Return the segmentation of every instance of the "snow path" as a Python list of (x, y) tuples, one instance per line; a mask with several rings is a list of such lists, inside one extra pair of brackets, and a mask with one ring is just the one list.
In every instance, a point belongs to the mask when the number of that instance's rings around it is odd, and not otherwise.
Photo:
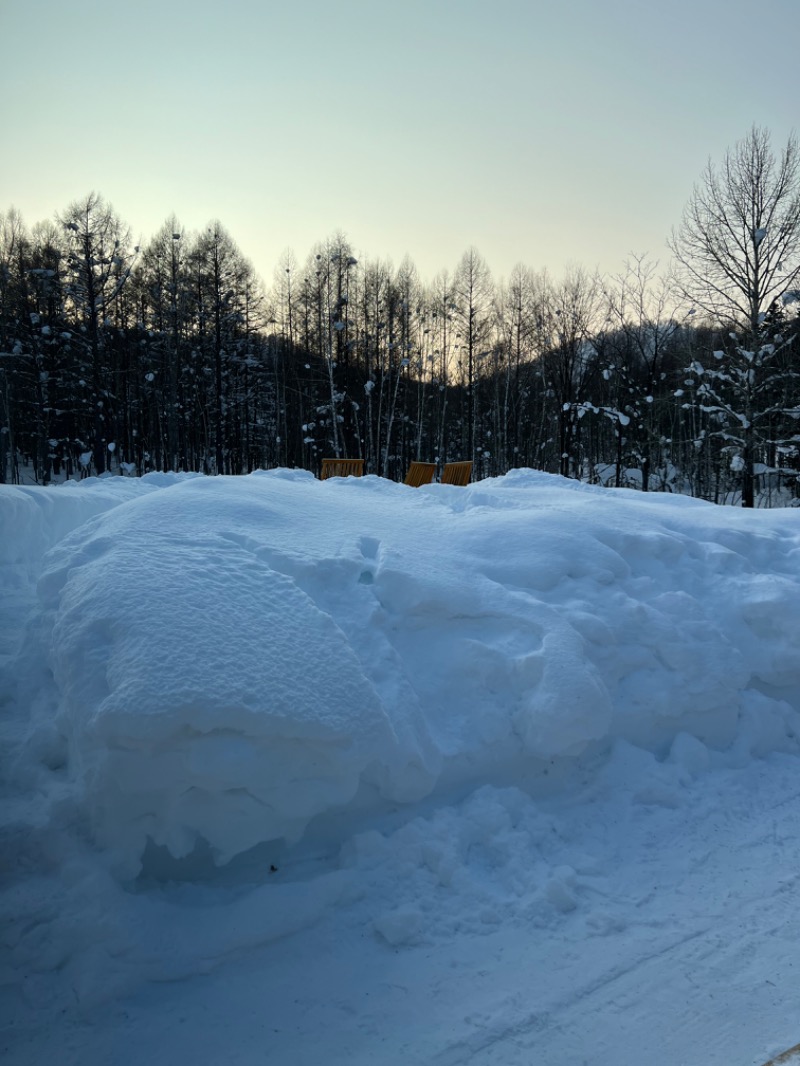
[[(397, 889), (396, 905), (433, 917), (416, 942), (392, 948), (365, 919), (364, 901), (378, 898), (385, 873), (378, 866), (352, 902), (326, 912), (316, 925), (262, 948), (223, 960), (208, 975), (174, 983), (151, 983), (115, 1004), (80, 1012), (65, 1029), (43, 1030), (34, 1023), (3, 1038), (8, 1066), (57, 1061), (65, 1066), (106, 1061), (122, 1066), (223, 1062), (243, 1066), (266, 1062), (296, 1066), (422, 1063), (438, 1066), (527, 1066), (531, 1063), (585, 1063), (589, 1066), (636, 1066), (653, 1063), (756, 1066), (796, 1042), (800, 1013), (798, 882), (800, 878), (800, 793), (797, 757), (775, 755), (737, 770), (715, 770), (686, 789), (675, 807), (637, 801), (638, 774), (627, 751), (623, 766), (615, 759), (582, 795), (537, 800), (537, 814), (548, 821), (550, 839), (541, 849), (552, 875), (543, 893), (535, 883), (509, 893), (500, 867), (489, 867), (476, 852), (467, 864), (475, 885), (496, 898), (498, 926), (446, 929), (447, 897), (439, 884), (422, 895), (411, 881)], [(289, 866), (275, 876), (288, 885), (294, 874)], [(406, 826), (388, 835), (396, 842)]]

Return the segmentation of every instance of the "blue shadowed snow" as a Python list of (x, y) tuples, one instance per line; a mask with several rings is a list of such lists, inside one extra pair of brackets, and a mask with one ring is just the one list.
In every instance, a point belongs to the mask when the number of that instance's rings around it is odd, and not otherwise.
[[(133, 1039), (104, 1059), (90, 1029), (75, 1037), (76, 1062), (154, 1062), (145, 1029), (174, 1060), (260, 1062), (263, 1049), (241, 1014), (249, 981), (269, 992), (277, 1062), (552, 1062), (635, 1063), (614, 1035), (614, 999), (602, 999), (585, 1045), (562, 1034), (577, 1005), (578, 974), (599, 989), (612, 971), (638, 975), (619, 995), (635, 1005), (642, 1039), (657, 1032), (643, 996), (651, 971), (676, 1012), (683, 1010), (679, 974), (705, 965), (689, 945), (740, 927), (715, 958), (752, 983), (788, 966), (792, 916), (779, 897), (800, 837), (791, 791), (800, 739), (800, 530), (797, 510), (735, 511), (679, 497), (601, 489), (526, 470), (464, 488), (434, 485), (415, 490), (374, 477), (318, 482), (305, 472), (277, 471), (238, 479), (154, 475), (45, 489), (0, 487), (0, 706), (4, 707), (4, 851), (9, 877), (0, 899), (6, 934), (2, 972), (11, 997), (6, 1034), (14, 1063), (41, 1061), (86, 1013), (115, 1002), (133, 1019)], [(756, 919), (745, 875), (776, 899), (776, 945), (759, 970), (739, 956), (742, 929)], [(412, 953), (419, 968), (415, 1038), (395, 997), (374, 984), (384, 951)], [(149, 981), (185, 982), (208, 973), (221, 975), (213, 1003), (182, 985), (166, 1006), (146, 1008)], [(208, 1026), (223, 1005), (244, 1027), (242, 1058), (214, 1052)], [(191, 1017), (198, 1038), (170, 1037), (172, 1009)], [(318, 932), (356, 959), (348, 978)], [(520, 951), (547, 962), (549, 982), (535, 980)], [(738, 1019), (736, 980), (719, 1002)], [(696, 1034), (710, 1055), (716, 1020)], [(668, 1061), (693, 1060), (691, 1038)], [(389, 987), (404, 983), (404, 961), (396, 962)], [(274, 988), (269, 970), (279, 958), (284, 983)], [(113, 1042), (113, 1010), (97, 1029)], [(737, 821), (754, 842), (740, 853)], [(727, 1051), (744, 1039), (737, 1020)], [(754, 1056), (769, 1046), (752, 1031)]]

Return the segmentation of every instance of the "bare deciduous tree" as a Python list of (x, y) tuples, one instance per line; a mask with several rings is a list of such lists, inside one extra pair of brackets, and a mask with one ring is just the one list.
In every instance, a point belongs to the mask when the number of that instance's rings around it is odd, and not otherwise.
[(677, 262), (677, 278), (682, 291), (721, 331), (711, 362), (695, 360), (689, 368), (697, 380), (696, 399), (711, 418), (715, 433), (724, 439), (732, 470), (741, 474), (742, 506), (754, 507), (754, 479), (759, 452), (777, 447), (776, 428), (785, 420), (775, 408), (776, 398), (784, 397), (781, 408), (788, 415), (785, 397), (797, 391), (786, 387), (786, 373), (792, 373), (783, 357), (788, 341), (776, 326), (784, 304), (796, 300), (800, 279), (800, 145), (793, 135), (778, 155), (773, 152), (768, 131), (755, 127), (727, 153), (720, 167), (709, 162), (686, 207), (681, 227), (672, 236), (671, 247)]
[(708, 163), (685, 208), (683, 221), (669, 243), (678, 264), (678, 281), (685, 295), (721, 325), (748, 329), (754, 337), (758, 334), (762, 316), (775, 301), (796, 286), (800, 277), (800, 145), (792, 135), (777, 158), (771, 149), (769, 131), (755, 127), (727, 153), (720, 167)]

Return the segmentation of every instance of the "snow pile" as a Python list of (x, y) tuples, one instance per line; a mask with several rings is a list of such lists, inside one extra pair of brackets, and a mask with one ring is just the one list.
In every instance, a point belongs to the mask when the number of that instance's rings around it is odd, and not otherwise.
[[(69, 481), (57, 489), (19, 486), (0, 486), (0, 586), (7, 601), (13, 599), (17, 611), (22, 612), (29, 606), (30, 592), (40, 573), (43, 555), (56, 543), (72, 530), (92, 517), (131, 499), (179, 480), (198, 476), (153, 474), (141, 479), (105, 478), (90, 478), (80, 482)], [(17, 625), (5, 627), (0, 632), (0, 656), (18, 647), (23, 630), (17, 618)]]
[(709, 745), (736, 759), (797, 747), (800, 640), (800, 545), (795, 512), (731, 512), (692, 500), (595, 489), (522, 470), (466, 489), (435, 485), (417, 491), (376, 478), (319, 483), (305, 472), (169, 481), (159, 491), (135, 496), (63, 538), (49, 555), (39, 588), (76, 802), (121, 876), (136, 875), (149, 840), (179, 859), (207, 846), (218, 865), (260, 843), (299, 840), (315, 818), (417, 801), (432, 791), (533, 779), (622, 738), (664, 757), (672, 748), (691, 764), (703, 764)]
[(5, 1062), (132, 1066), (157, 1061), (328, 1064), (592, 1062), (592, 1066), (638, 1066), (639, 1061), (761, 1062), (796, 1041), (797, 862), (800, 850), (797, 774), (800, 727), (800, 538), (796, 510), (744, 512), (678, 498), (595, 488), (524, 470), (465, 488), (435, 485), (416, 490), (371, 477), (320, 482), (301, 472), (279, 471), (235, 479), (151, 475), (144, 479), (104, 479), (51, 489), (0, 488), (0, 1033)]
[[(89, 478), (79, 481), (69, 480), (57, 488), (46, 489), (30, 486), (1, 486), (0, 493), (0, 566), (40, 567), (42, 555), (74, 528), (94, 516), (127, 501), (172, 484), (200, 477), (196, 474), (167, 475), (155, 473), (139, 479), (115, 477)], [(4, 583), (9, 580), (8, 572), (4, 570)]]

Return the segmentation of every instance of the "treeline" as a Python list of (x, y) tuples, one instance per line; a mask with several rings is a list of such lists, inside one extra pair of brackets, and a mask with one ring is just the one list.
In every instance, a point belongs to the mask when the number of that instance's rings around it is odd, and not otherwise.
[[(13, 209), (0, 218), (0, 480), (15, 482), (25, 461), (39, 480), (107, 471), (192, 470), (235, 475), (282, 465), (317, 470), (323, 456), (364, 457), (366, 471), (401, 479), (410, 461), (473, 459), (477, 478), (527, 466), (603, 483), (680, 491), (713, 500), (778, 501), (797, 491), (799, 393), (797, 300), (787, 289), (751, 322), (686, 299), (687, 286), (662, 277), (645, 257), (632, 259), (613, 279), (573, 269), (560, 281), (520, 265), (497, 284), (477, 250), (469, 249), (454, 270), (425, 283), (412, 265), (358, 259), (345, 237), (338, 235), (315, 247), (301, 265), (287, 252), (268, 290), (220, 223), (191, 235), (172, 217), (146, 247), (134, 247), (127, 226), (101, 197), (93, 194), (70, 206), (56, 221), (27, 228)], [(756, 246), (766, 251), (767, 231)]]

